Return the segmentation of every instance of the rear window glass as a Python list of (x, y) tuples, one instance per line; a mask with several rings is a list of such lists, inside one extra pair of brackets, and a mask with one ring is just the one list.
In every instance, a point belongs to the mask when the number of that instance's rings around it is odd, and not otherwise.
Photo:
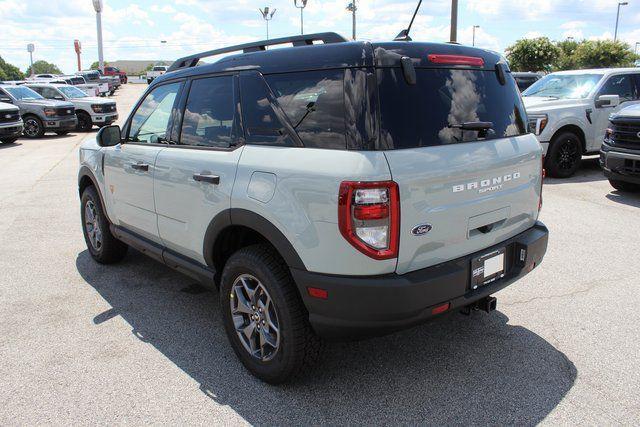
[(308, 147), (334, 149), (346, 149), (344, 101), (344, 70), (328, 70), (281, 74), (264, 76), (266, 80), (280, 105), (305, 146)]
[[(513, 78), (507, 73), (507, 83), (501, 86), (494, 71), (437, 69), (416, 69), (417, 85), (408, 85), (400, 68), (385, 68), (378, 71), (381, 123), (380, 137), (382, 146), (391, 149), (398, 149), (440, 145), (516, 136), (526, 133), (526, 117), (524, 108)], [(460, 130), (449, 126), (466, 122), (492, 122), (492, 128), (488, 130)]]

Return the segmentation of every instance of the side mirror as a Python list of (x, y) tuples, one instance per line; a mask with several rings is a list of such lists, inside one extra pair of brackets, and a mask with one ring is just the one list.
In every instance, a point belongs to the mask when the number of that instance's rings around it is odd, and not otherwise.
[(620, 103), (620, 99), (619, 95), (602, 95), (598, 96), (595, 102), (595, 108), (615, 107), (619, 105)]
[(64, 97), (60, 95), (57, 95), (53, 97), (53, 99), (58, 100), (64, 100)]
[(121, 131), (119, 126), (115, 125), (111, 125), (101, 128), (98, 132), (96, 138), (98, 145), (102, 147), (108, 147), (118, 145), (121, 141)]
[(12, 103), (12, 102), (11, 98), (4, 96), (0, 96), (0, 102), (8, 103)]

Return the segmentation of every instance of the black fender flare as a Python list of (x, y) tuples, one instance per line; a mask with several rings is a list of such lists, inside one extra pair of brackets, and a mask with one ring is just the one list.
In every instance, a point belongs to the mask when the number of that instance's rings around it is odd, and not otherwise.
[(214, 255), (213, 251), (216, 240), (222, 231), (230, 226), (238, 225), (246, 227), (255, 231), (268, 240), (280, 254), (289, 267), (303, 270), (307, 269), (291, 243), (280, 230), (267, 219), (256, 213), (248, 210), (237, 208), (231, 208), (218, 213), (211, 221), (206, 231), (204, 239), (203, 255), (207, 265), (210, 267), (214, 267)]
[(101, 204), (103, 208), (103, 211), (109, 223), (114, 224), (108, 216), (105, 202), (96, 178), (92, 170), (86, 165), (82, 165), (79, 170), (78, 175), (78, 181), (79, 197), (82, 198), (82, 183), (83, 179), (87, 178), (91, 181), (97, 192), (100, 199)]

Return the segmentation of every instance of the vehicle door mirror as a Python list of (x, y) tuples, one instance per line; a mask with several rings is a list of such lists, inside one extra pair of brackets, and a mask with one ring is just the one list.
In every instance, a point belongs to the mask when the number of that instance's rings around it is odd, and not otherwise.
[(596, 98), (595, 104), (596, 108), (617, 107), (620, 103), (620, 99), (619, 95), (601, 95)]
[(96, 136), (97, 140), (99, 146), (104, 147), (108, 147), (118, 145), (121, 141), (121, 130), (119, 126), (115, 125), (107, 126), (100, 129)]
[(11, 98), (10, 98), (6, 96), (0, 96), (0, 102), (9, 103), (13, 104), (12, 103), (12, 102)]
[(64, 97), (61, 95), (55, 95), (53, 98), (53, 99), (58, 100), (64, 100)]

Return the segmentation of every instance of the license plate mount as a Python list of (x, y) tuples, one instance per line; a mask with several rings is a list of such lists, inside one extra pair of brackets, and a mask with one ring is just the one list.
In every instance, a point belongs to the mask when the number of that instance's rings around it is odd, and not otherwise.
[(471, 264), (471, 289), (477, 289), (494, 281), (504, 277), (506, 268), (506, 252), (505, 248), (500, 248), (472, 259)]

